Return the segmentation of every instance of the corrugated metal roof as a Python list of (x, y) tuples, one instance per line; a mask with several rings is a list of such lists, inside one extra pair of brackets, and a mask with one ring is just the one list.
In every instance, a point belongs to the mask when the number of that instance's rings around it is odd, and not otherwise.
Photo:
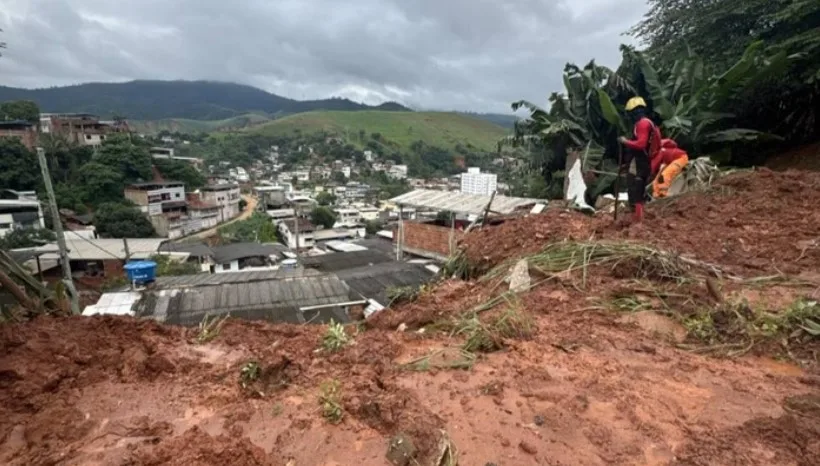
[[(71, 231), (65, 231), (65, 238), (70, 260), (110, 260), (114, 259), (125, 260), (126, 256), (123, 239), (102, 239), (86, 238)], [(151, 238), (141, 239), (127, 239), (128, 247), (131, 259), (146, 259), (157, 254), (162, 243), (168, 240)], [(59, 254), (43, 255), (43, 259), (59, 259)], [(45, 247), (52, 249), (57, 246), (55, 242)]]
[(393, 258), (379, 251), (367, 249), (363, 251), (337, 252), (300, 258), (301, 263), (307, 268), (311, 268), (325, 272), (333, 272), (392, 261)]
[(187, 287), (214, 286), (219, 285), (237, 283), (250, 283), (269, 280), (280, 280), (322, 276), (323, 274), (317, 270), (300, 268), (292, 269), (281, 268), (276, 270), (244, 272), (232, 272), (213, 274), (198, 274), (190, 275), (157, 277), (154, 287), (165, 289)]
[[(445, 210), (465, 214), (482, 215), (492, 196), (479, 195), (445, 191), (418, 189), (389, 200), (395, 204), (420, 208), (427, 208), (441, 211)], [(496, 195), (491, 206), (491, 210), (503, 214), (509, 214), (519, 208), (540, 203), (547, 204), (546, 200), (529, 198), (509, 197)]]
[(355, 292), (368, 299), (372, 299), (385, 306), (389, 304), (386, 294), (387, 289), (393, 287), (418, 286), (427, 282), (435, 275), (423, 265), (401, 262), (391, 262), (341, 271), (336, 274), (341, 279)]
[[(251, 283), (231, 283), (212, 286), (201, 286), (190, 288), (180, 288), (165, 290), (145, 291), (142, 299), (133, 307), (138, 317), (151, 317), (170, 324), (189, 326), (197, 325), (207, 316), (219, 316), (228, 314), (232, 317), (253, 320), (267, 320), (277, 322), (304, 323), (313, 318), (313, 322), (319, 323), (325, 321), (313, 310), (307, 319), (300, 308), (312, 306), (327, 305), (341, 304), (349, 301), (349, 287), (337, 277), (329, 275), (297, 279), (260, 281)], [(345, 316), (332, 313), (337, 319)]]

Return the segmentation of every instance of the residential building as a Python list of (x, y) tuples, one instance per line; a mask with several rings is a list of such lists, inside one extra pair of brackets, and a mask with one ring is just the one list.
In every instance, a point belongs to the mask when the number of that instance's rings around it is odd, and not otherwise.
[(43, 133), (58, 135), (74, 143), (90, 146), (100, 146), (109, 134), (122, 132), (130, 132), (126, 121), (101, 121), (98, 116), (91, 114), (78, 113), (62, 114), (52, 114), (46, 113), (41, 115), (40, 122), (40, 128)]
[(468, 168), (467, 172), (461, 175), (461, 193), (468, 194), (484, 195), (489, 196), (497, 190), (497, 174), (481, 173), (479, 168)]
[[(332, 321), (346, 323), (350, 321), (349, 314), (362, 313), (365, 300), (351, 301), (351, 289), (336, 276), (302, 268), (217, 274), (158, 277), (152, 288), (134, 292), (110, 293), (102, 296), (98, 304), (86, 309), (84, 315), (119, 313), (156, 320), (170, 325), (193, 326), (199, 325), (205, 317), (229, 316), (233, 319), (260, 320), (281, 323), (304, 324), (322, 324)], [(108, 302), (118, 302), (117, 306), (107, 306)]]
[(160, 215), (167, 209), (171, 209), (175, 205), (186, 200), (184, 182), (168, 181), (166, 182), (157, 182), (135, 183), (127, 186), (124, 192), (124, 197), (128, 199), (138, 206), (141, 211), (149, 216)]
[(175, 155), (175, 149), (171, 148), (157, 147), (151, 147), (150, 152), (153, 159), (169, 159), (183, 161), (187, 162), (193, 165), (198, 169), (201, 169), (204, 164), (203, 158), (179, 156)]
[(220, 223), (232, 219), (240, 214), (239, 203), (241, 199), (240, 189), (238, 184), (227, 184), (209, 185), (200, 189), (202, 201), (217, 204), (220, 208)]
[(351, 167), (349, 166), (343, 166), (340, 171), (345, 177), (346, 178), (350, 178), (351, 176)]
[(248, 174), (246, 170), (242, 167), (236, 167), (236, 176), (235, 178), (237, 182), (243, 183), (247, 183), (250, 179)]
[(213, 273), (237, 272), (242, 270), (263, 268), (270, 269), (278, 262), (284, 258), (283, 252), (288, 249), (282, 244), (236, 243), (223, 246), (215, 247), (211, 248), (213, 254), (212, 256), (214, 264), (212, 268)]
[(218, 225), (220, 217), (220, 208), (219, 204), (203, 201), (200, 193), (188, 193), (186, 197), (188, 205), (188, 214), (191, 220), (199, 222), (199, 230), (203, 230), (212, 228)]
[(253, 190), (259, 199), (261, 205), (266, 209), (277, 209), (281, 208), (287, 204), (286, 187), (284, 186), (255, 186)]
[(335, 226), (352, 226), (360, 224), (362, 221), (361, 215), (358, 209), (352, 208), (341, 208), (336, 210), (338, 217)]
[(371, 206), (367, 206), (363, 207), (359, 207), (358, 209), (360, 216), (363, 221), (374, 221), (379, 220), (379, 209), (375, 207)]
[[(291, 250), (302, 249), (309, 249), (313, 247), (315, 243), (314, 235), (317, 229), (309, 220), (300, 218), (297, 225), (296, 220), (292, 218), (279, 223), (279, 230), (286, 244)], [(298, 246), (297, 243), (297, 235), (298, 237)]]
[(17, 138), (27, 148), (32, 151), (36, 150), (38, 138), (36, 126), (30, 122), (22, 120), (14, 120), (12, 121), (0, 121), (0, 138)]
[(407, 178), (408, 173), (408, 169), (407, 165), (394, 165), (388, 170), (387, 175), (390, 177), (396, 179), (403, 179)]
[(275, 209), (266, 211), (267, 215), (271, 218), (273, 223), (276, 225), (280, 222), (294, 217), (295, 213), (295, 209), (289, 208), (283, 209)]
[(374, 159), (373, 152), (370, 150), (364, 150), (363, 153), (364, 157), (367, 162), (372, 162)]
[(4, 237), (9, 232), (15, 229), (32, 228), (45, 228), (42, 208), (34, 192), (22, 192), (11, 190), (0, 190), (0, 237)]

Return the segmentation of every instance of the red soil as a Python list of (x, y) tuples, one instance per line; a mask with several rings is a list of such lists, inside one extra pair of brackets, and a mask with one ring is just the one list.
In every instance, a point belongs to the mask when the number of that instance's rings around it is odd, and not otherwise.
[[(762, 357), (715, 358), (676, 348), (685, 329), (653, 312), (622, 316), (594, 309), (600, 298), (636, 283), (596, 271), (582, 290), (570, 277), (542, 285), (521, 297), (518, 306), (534, 319), (535, 331), (530, 339), (505, 341), (504, 351), (478, 355), (471, 370), (406, 371), (402, 364), (443, 348), (458, 348), (464, 337), (419, 327), (465, 312), (504, 290), (504, 284), (447, 281), (416, 300), (380, 314), (362, 331), (348, 330), (355, 342), (333, 355), (319, 349), (324, 328), (229, 321), (212, 343), (195, 344), (196, 331), (127, 318), (98, 317), (41, 318), (25, 323), (0, 325), (0, 464), (211, 465), (386, 465), (387, 440), (401, 432), (419, 450), (418, 465), (435, 464), (444, 430), (459, 453), (459, 465), (545, 465), (674, 464), (813, 465), (820, 454), (820, 413), (817, 408), (820, 377), (796, 366)], [(650, 218), (644, 225), (618, 231), (609, 219), (557, 212), (509, 222), (468, 235), (465, 244), (468, 255), (488, 267), (557, 239), (624, 238), (648, 241), (750, 276), (775, 272), (817, 273), (820, 259), (815, 245), (796, 250), (795, 242), (817, 239), (820, 222), (814, 203), (820, 190), (819, 175), (764, 172), (732, 175), (718, 185), (730, 192), (684, 196), (650, 208)], [(336, 379), (341, 385), (342, 422), (335, 426), (323, 418), (319, 400), (321, 383)], [(789, 301), (798, 292), (781, 288), (729, 289), (755, 300)], [(240, 385), (240, 370), (252, 360), (260, 366), (260, 376), (245, 388)], [(697, 300), (709, 299), (705, 291), (691, 289)], [(409, 327), (404, 333), (394, 330), (402, 322)]]

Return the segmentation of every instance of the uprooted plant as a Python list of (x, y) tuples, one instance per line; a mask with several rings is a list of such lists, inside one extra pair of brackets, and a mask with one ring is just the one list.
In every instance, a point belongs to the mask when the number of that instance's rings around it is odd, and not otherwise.
[(812, 342), (820, 341), (820, 303), (811, 300), (799, 299), (786, 309), (779, 312), (773, 312), (763, 309), (754, 309), (744, 300), (725, 303), (714, 309), (706, 309), (682, 320), (691, 338), (706, 346), (689, 346), (692, 350), (707, 352), (725, 352), (732, 357), (747, 353), (757, 345), (769, 342), (778, 342), (789, 352), (791, 347)]
[(483, 322), (479, 316), (480, 312), (476, 311), (462, 317), (456, 327), (455, 333), (467, 337), (462, 348), (468, 352), (492, 352), (504, 348), (504, 339), (530, 339), (536, 330), (534, 319), (523, 308), (517, 299), (511, 299), (503, 294), (508, 306), (499, 314), (488, 322)]
[(196, 339), (197, 343), (201, 344), (209, 342), (216, 338), (219, 334), (224, 324), (229, 316), (225, 315), (221, 317), (215, 316), (210, 316), (206, 314), (198, 326), (198, 333)]
[(338, 380), (334, 379), (321, 383), (318, 400), (322, 415), (326, 420), (332, 424), (337, 424), (341, 422), (344, 416), (344, 411), (341, 402), (341, 385)]
[(334, 353), (353, 343), (353, 339), (347, 333), (345, 327), (340, 323), (336, 323), (332, 318), (322, 338), (322, 347), (326, 352)]
[(243, 389), (248, 389), (252, 384), (258, 380), (261, 375), (261, 367), (257, 361), (249, 361), (241, 367), (239, 377), (240, 384)]
[[(569, 275), (579, 271), (581, 275), (581, 288), (586, 286), (590, 266), (607, 266), (615, 273), (630, 278), (681, 281), (689, 276), (690, 268), (694, 261), (686, 260), (671, 252), (659, 250), (650, 246), (635, 243), (602, 241), (598, 242), (586, 242), (565, 241), (548, 244), (541, 252), (526, 257), (530, 271), (543, 276), (552, 277), (561, 274)], [(505, 276), (507, 272), (521, 257), (497, 266), (485, 275), (481, 280), (493, 280)]]

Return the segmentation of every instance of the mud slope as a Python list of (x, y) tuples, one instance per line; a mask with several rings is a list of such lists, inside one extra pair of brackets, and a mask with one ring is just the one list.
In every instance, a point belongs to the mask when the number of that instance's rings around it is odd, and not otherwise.
[[(460, 319), (505, 290), (499, 281), (444, 281), (412, 302), (384, 311), (366, 325), (346, 329), (352, 342), (334, 354), (321, 348), (326, 328), (229, 321), (211, 342), (197, 343), (197, 331), (119, 317), (40, 318), (29, 322), (0, 325), (0, 464), (207, 465), (387, 465), (388, 442), (399, 435), (415, 459), (405, 464), (436, 465), (443, 451), (456, 452), (461, 466), (598, 465), (814, 465), (820, 454), (820, 379), (816, 365), (774, 361), (765, 345), (732, 358), (700, 353), (689, 332), (650, 301), (637, 312), (614, 312), (605, 302), (623, 291), (667, 296), (666, 310), (706, 305), (710, 299), (699, 279), (662, 282), (613, 274), (611, 270), (591, 268), (582, 278), (562, 275), (480, 314), (484, 326), (513, 312), (526, 317), (526, 331), (493, 342), (497, 351), (466, 354), (460, 350), (470, 339)], [(793, 251), (795, 241), (810, 241), (820, 223), (812, 203), (818, 193), (818, 175), (760, 172), (727, 177), (713, 193), (692, 195), (652, 207), (650, 220), (644, 226), (616, 230), (608, 219), (556, 212), (509, 222), (467, 236), (467, 254), (487, 267), (540, 247), (549, 240), (598, 238), (641, 240), (707, 260), (745, 276), (764, 275), (781, 269), (793, 274), (817, 274), (820, 257), (812, 244)], [(799, 284), (726, 283), (722, 292), (782, 310), (799, 297), (811, 297), (818, 287)], [(804, 362), (816, 361), (820, 346), (803, 335), (800, 346), (786, 346)], [(712, 204), (705, 215), (692, 211)], [(721, 246), (700, 246), (708, 238)], [(760, 201), (759, 189), (770, 196)]]

